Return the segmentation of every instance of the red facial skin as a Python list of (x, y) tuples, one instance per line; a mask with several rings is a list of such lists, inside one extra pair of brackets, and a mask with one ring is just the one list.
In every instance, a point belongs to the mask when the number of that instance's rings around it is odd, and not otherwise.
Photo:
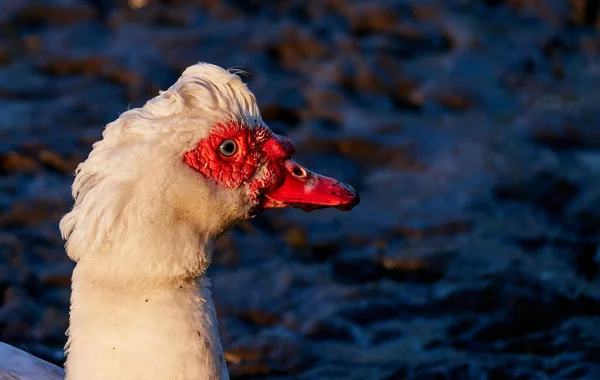
[[(257, 204), (251, 213), (256, 214), (266, 209), (282, 207), (298, 207), (306, 211), (327, 207), (337, 207), (344, 210), (349, 210), (359, 202), (358, 196), (351, 187), (329, 178), (311, 172), (291, 160), (295, 148), (289, 139), (275, 134), (265, 126), (250, 127), (237, 122), (231, 122), (224, 124), (218, 124), (208, 137), (199, 142), (196, 148), (185, 153), (183, 159), (187, 165), (205, 177), (213, 180), (218, 184), (227, 188), (236, 189), (247, 183), (250, 190), (250, 200)], [(238, 146), (236, 152), (228, 157), (221, 153), (219, 148), (225, 140), (234, 140)], [(255, 177), (257, 170), (262, 167), (260, 179)]]

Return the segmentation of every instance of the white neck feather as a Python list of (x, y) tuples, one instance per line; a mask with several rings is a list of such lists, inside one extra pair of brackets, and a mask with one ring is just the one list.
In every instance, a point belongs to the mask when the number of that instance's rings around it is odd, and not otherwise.
[[(72, 279), (71, 313), (67, 347), (66, 380), (171, 380), (229, 379), (218, 332), (215, 312), (209, 289), (209, 281), (204, 274), (211, 260), (213, 239), (230, 221), (224, 218), (227, 193), (213, 191), (211, 185), (198, 176), (188, 176), (189, 180), (169, 181), (155, 174), (138, 175), (134, 181), (115, 181), (120, 171), (78, 196), (75, 208), (61, 220), (61, 229), (68, 239), (67, 252), (77, 262)], [(186, 167), (157, 170), (161, 164), (158, 159), (150, 169), (184, 179)], [(92, 181), (97, 177), (82, 170), (76, 177)]]
[(68, 355), (65, 367), (67, 373), (66, 380), (91, 380), (110, 379), (114, 380), (155, 379), (191, 380), (210, 379), (229, 379), (218, 332), (216, 315), (209, 288), (209, 280), (205, 276), (157, 283), (129, 281), (118, 282), (99, 274), (93, 262), (79, 261), (73, 273)]

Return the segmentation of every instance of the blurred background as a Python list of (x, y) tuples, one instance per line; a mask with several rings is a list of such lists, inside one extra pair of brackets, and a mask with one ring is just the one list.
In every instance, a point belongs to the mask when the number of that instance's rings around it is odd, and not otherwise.
[(243, 69), (269, 126), (295, 141), (299, 163), (352, 184), (360, 191), (362, 203), (350, 213), (328, 210), (306, 214), (297, 210), (273, 211), (241, 224), (218, 240), (211, 276), (223, 343), (233, 379), (600, 379), (600, 0), (399, 0), (395, 1), (303, 0), (266, 1), (252, 0), (0, 0), (0, 340), (62, 365), (72, 265), (64, 253), (57, 221), (71, 207), (70, 187), (77, 162), (84, 160), (105, 125), (128, 108), (139, 106), (173, 83), (187, 66), (202, 61)]

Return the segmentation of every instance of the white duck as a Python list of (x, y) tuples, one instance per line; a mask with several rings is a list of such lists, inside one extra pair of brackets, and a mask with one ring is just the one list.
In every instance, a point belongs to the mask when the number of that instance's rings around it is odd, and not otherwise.
[(65, 371), (8, 345), (0, 344), (0, 379), (135, 380), (229, 379), (217, 327), (217, 321), (206, 275), (216, 237), (240, 220), (249, 218), (266, 209), (282, 207), (297, 207), (307, 210), (332, 206), (347, 210), (359, 203), (358, 197), (352, 188), (333, 179), (310, 172), (290, 159), (295, 149), (290, 141), (271, 132), (262, 120), (255, 98), (239, 77), (215, 65), (201, 63), (189, 67), (172, 87), (150, 100), (141, 108), (129, 110), (107, 126), (100, 141), (95, 144), (87, 160), (79, 165), (73, 187), (74, 207), (62, 220), (60, 226), (69, 257), (77, 263), (72, 276), (71, 312), (66, 355)]

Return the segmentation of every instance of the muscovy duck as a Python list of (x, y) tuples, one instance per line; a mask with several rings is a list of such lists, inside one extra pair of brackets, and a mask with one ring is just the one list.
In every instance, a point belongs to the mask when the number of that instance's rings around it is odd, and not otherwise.
[(254, 96), (236, 74), (212, 64), (200, 63), (186, 69), (174, 85), (139, 108), (129, 110), (107, 126), (100, 141), (96, 142), (88, 158), (78, 166), (73, 186), (74, 208), (61, 219), (60, 227), (69, 257), (76, 262), (72, 277), (71, 307), (65, 370), (8, 345), (0, 344), (0, 379), (25, 380), (107, 380), (196, 380), (229, 378), (217, 326), (217, 320), (205, 272), (210, 264), (215, 238), (238, 222), (272, 208), (297, 207), (307, 211), (332, 206), (347, 211), (359, 203), (359, 197), (351, 187), (334, 179), (311, 172), (293, 160), (294, 146), (288, 139), (272, 132), (263, 121)]

